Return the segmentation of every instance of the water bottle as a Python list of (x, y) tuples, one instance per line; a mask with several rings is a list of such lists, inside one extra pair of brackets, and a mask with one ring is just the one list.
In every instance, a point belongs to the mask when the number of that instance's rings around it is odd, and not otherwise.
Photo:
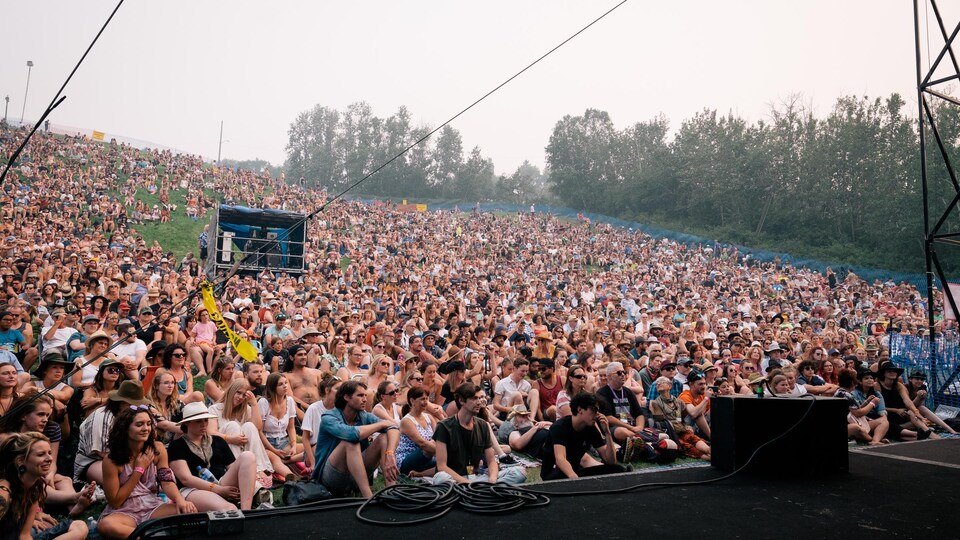
[(158, 498), (164, 503), (166, 503), (170, 502), (168, 497), (167, 496), (164, 492), (160, 491), (158, 494)]
[(196, 472), (198, 477), (205, 481), (217, 484), (220, 482), (207, 467), (196, 466)]

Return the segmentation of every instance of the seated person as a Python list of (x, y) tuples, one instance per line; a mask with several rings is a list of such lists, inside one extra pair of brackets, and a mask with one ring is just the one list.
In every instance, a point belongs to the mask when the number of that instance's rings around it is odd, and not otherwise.
[[(198, 510), (191, 502), (184, 500), (176, 486), (174, 475), (168, 466), (167, 450), (154, 439), (153, 416), (147, 405), (137, 405), (119, 411), (109, 433), (107, 458), (103, 462), (103, 488), (108, 504), (100, 515), (97, 528), (102, 536), (109, 539), (126, 539), (142, 523), (150, 519), (185, 513), (193, 513)], [(171, 502), (165, 502), (157, 496), (162, 491)]]
[[(382, 469), (387, 486), (395, 485), (398, 475), (395, 455), (400, 436), (396, 421), (381, 419), (365, 410), (368, 397), (366, 384), (352, 379), (343, 383), (337, 391), (333, 410), (323, 413), (316, 444), (313, 479), (324, 484), (331, 493), (340, 496), (356, 488), (365, 499), (372, 496), (369, 476), (379, 465)], [(382, 433), (370, 443), (370, 437), (375, 433)]]
[(509, 445), (512, 450), (526, 453), (534, 456), (538, 455), (549, 437), (550, 422), (533, 422), (532, 413), (523, 405), (515, 405), (497, 432), (497, 438), (500, 443)]
[[(606, 416), (599, 412), (599, 402), (595, 394), (581, 393), (574, 396), (570, 402), (571, 415), (565, 416), (550, 426), (548, 443), (541, 455), (542, 461), (541, 477), (545, 480), (599, 475), (627, 471), (626, 467), (616, 464), (616, 452)], [(598, 450), (603, 462), (599, 462), (586, 452), (592, 447)]]
[[(486, 406), (487, 395), (473, 383), (464, 383), (455, 392), (458, 409), (457, 414), (438, 423), (434, 436), (436, 451), (437, 473), (434, 477), (434, 484), (453, 481), (459, 483), (467, 483), (487, 480), (492, 483), (501, 482), (512, 484), (519, 484), (527, 481), (524, 467), (511, 467), (501, 471), (497, 459), (490, 427), (479, 415)], [(482, 459), (487, 467), (487, 476), (475, 473)]]
[(409, 389), (408, 396), (408, 404), (404, 406), (400, 427), (401, 435), (396, 454), (397, 463), (400, 473), (415, 477), (433, 476), (436, 472), (436, 462), (434, 457), (436, 449), (433, 439), (436, 421), (426, 410), (429, 403), (429, 397), (424, 389), (418, 387)]
[(684, 405), (684, 422), (694, 428), (697, 435), (709, 439), (711, 435), (709, 417), (710, 413), (710, 398), (713, 394), (712, 390), (707, 387), (706, 379), (698, 372), (692, 371), (687, 378), (689, 388), (683, 391), (678, 398)]
[[(256, 458), (251, 451), (241, 451), (236, 458), (225, 440), (208, 432), (209, 419), (218, 418), (201, 403), (195, 402), (186, 405), (183, 410), (183, 420), (177, 423), (184, 434), (169, 445), (169, 461), (182, 496), (195, 505), (199, 512), (237, 509), (229, 501), (239, 501), (241, 510), (251, 509), (257, 481)], [(211, 472), (218, 482), (201, 479), (198, 474), (203, 468)]]
[(628, 440), (634, 437), (642, 431), (646, 424), (640, 404), (635, 394), (624, 387), (626, 373), (622, 364), (618, 362), (611, 362), (606, 366), (607, 383), (596, 392), (597, 396), (600, 400), (600, 411), (607, 417), (615, 442), (622, 443), (626, 448)]

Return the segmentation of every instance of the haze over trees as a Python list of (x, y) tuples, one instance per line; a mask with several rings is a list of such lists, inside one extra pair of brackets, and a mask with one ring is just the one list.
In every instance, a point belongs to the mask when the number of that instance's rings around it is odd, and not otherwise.
[[(923, 271), (920, 169), (915, 102), (909, 105), (898, 93), (885, 98), (850, 96), (838, 98), (829, 113), (818, 118), (797, 94), (771, 106), (766, 116), (754, 122), (707, 108), (674, 126), (662, 115), (618, 129), (607, 112), (593, 108), (558, 120), (546, 144), (547, 173), (526, 162), (510, 175), (496, 175), (493, 162), (477, 147), (465, 152), (460, 133), (449, 125), (360, 186), (358, 193), (376, 196), (463, 201), (493, 200), (516, 203), (543, 202), (638, 221), (720, 240), (834, 261), (913, 272)], [(308, 182), (336, 192), (359, 179), (429, 131), (427, 126), (413, 126), (405, 106), (386, 119), (374, 116), (369, 105), (359, 101), (342, 112), (319, 105), (300, 114), (290, 127), (286, 167), (288, 181), (304, 176)], [(948, 154), (960, 156), (960, 116), (955, 107), (934, 107)], [(934, 212), (947, 206), (954, 196), (946, 169), (933, 159), (930, 174)], [(938, 152), (930, 133), (928, 151)]]

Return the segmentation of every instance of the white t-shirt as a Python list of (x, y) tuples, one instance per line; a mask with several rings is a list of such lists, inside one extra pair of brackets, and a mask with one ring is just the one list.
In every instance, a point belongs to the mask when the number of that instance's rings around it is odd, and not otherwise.
[(144, 342), (138, 338), (133, 343), (126, 341), (116, 346), (113, 351), (117, 358), (117, 359), (122, 361), (124, 358), (129, 357), (136, 359), (139, 352), (142, 351), (146, 352), (147, 348)]
[(302, 430), (304, 433), (309, 432), (310, 442), (311, 446), (316, 446), (319, 430), (322, 420), (322, 416), (328, 409), (323, 405), (322, 401), (316, 401), (309, 406), (305, 412), (302, 422)]
[(519, 392), (530, 392), (531, 388), (531, 384), (526, 379), (521, 379), (519, 384), (515, 383), (512, 377), (507, 377), (499, 381), (495, 388), (495, 394), (501, 396), (500, 404), (504, 406), (509, 403), (513, 395)]
[(278, 437), (286, 435), (290, 417), (295, 419), (296, 413), (296, 405), (292, 396), (287, 396), (286, 410), (284, 414), (281, 418), (276, 418), (270, 414), (270, 405), (266, 398), (260, 398), (258, 402), (261, 415), (263, 419), (263, 434), (270, 437)]

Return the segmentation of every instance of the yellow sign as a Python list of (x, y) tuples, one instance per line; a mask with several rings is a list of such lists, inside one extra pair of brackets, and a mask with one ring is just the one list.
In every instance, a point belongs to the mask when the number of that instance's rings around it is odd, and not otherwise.
[(100, 141), (104, 141), (105, 139), (105, 133), (103, 132), (98, 131), (94, 130), (92, 136), (93, 140)]
[(227, 336), (234, 349), (242, 357), (247, 361), (252, 362), (258, 360), (258, 354), (256, 348), (248, 341), (244, 339), (228, 327), (223, 318), (216, 305), (213, 293), (213, 285), (205, 280), (200, 286), (201, 288), (203, 304), (210, 316), (211, 321), (215, 323), (219, 330)]

